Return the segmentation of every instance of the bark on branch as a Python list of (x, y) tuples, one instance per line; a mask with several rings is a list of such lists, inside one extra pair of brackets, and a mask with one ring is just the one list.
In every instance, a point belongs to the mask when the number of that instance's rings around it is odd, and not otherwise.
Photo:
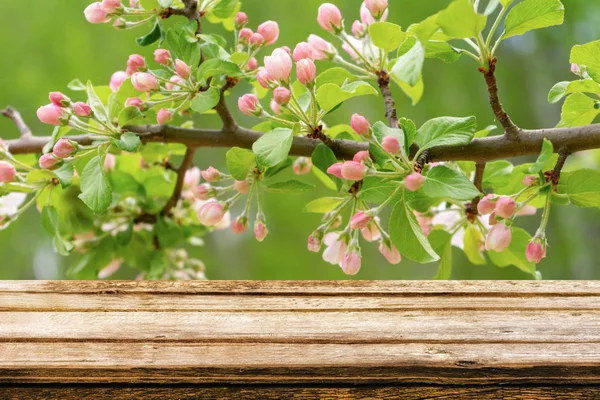
[(398, 128), (399, 126), (396, 105), (390, 87), (390, 78), (388, 73), (382, 70), (379, 74), (378, 84), (384, 98), (385, 109), (386, 113), (386, 117), (388, 121), (388, 125), (392, 128)]
[(181, 165), (177, 171), (177, 179), (175, 187), (172, 195), (168, 202), (160, 213), (164, 215), (168, 215), (171, 211), (177, 204), (180, 200), (185, 178), (186, 172), (190, 169), (193, 164), (193, 159), (197, 149), (193, 147), (188, 147), (185, 154)]
[(32, 136), (32, 133), (30, 129), (24, 121), (20, 113), (15, 109), (9, 106), (8, 106), (0, 113), (6, 117), (11, 119), (14, 122), (18, 129), (22, 138), (28, 138)]

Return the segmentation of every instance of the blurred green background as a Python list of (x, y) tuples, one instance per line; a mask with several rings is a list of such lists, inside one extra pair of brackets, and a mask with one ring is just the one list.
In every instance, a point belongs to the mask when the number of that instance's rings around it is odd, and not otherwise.
[[(66, 85), (72, 78), (89, 79), (99, 85), (107, 84), (110, 76), (115, 70), (123, 70), (128, 56), (135, 52), (149, 57), (154, 48), (138, 48), (134, 40), (146, 30), (118, 31), (107, 25), (91, 25), (83, 18), (83, 9), (91, 2), (80, 0), (36, 0), (26, 3), (1, 0), (0, 41), (2, 52), (0, 67), (0, 108), (9, 104), (18, 108), (36, 135), (49, 135), (51, 128), (40, 123), (35, 116), (36, 108), (48, 102), (47, 93), (58, 89), (67, 93)], [(205, 247), (190, 250), (191, 254), (206, 262), (208, 279), (347, 279), (339, 268), (323, 262), (320, 255), (306, 251), (306, 238), (319, 223), (319, 216), (300, 213), (304, 203), (326, 193), (321, 185), (317, 191), (294, 197), (266, 195), (266, 208), (270, 234), (264, 243), (258, 245), (250, 233), (238, 237), (227, 231), (217, 232), (207, 237)], [(566, 18), (564, 25), (513, 38), (503, 43), (499, 52), (498, 79), (503, 103), (513, 119), (524, 128), (553, 127), (560, 120), (560, 105), (549, 105), (546, 100), (548, 90), (558, 81), (575, 79), (569, 70), (568, 56), (571, 46), (600, 38), (600, 2), (565, 0)], [(397, 87), (395, 93), (400, 115), (413, 119), (419, 125), (431, 118), (446, 115), (457, 116), (476, 115), (481, 128), (494, 123), (487, 101), (485, 86), (473, 60), (465, 57), (454, 64), (448, 66), (438, 60), (428, 60), (425, 67), (425, 96), (415, 108)], [(600, 232), (600, 210), (556, 207), (551, 218), (548, 235), (550, 243), (549, 257), (538, 266), (544, 279), (600, 279), (598, 236)], [(0, 279), (62, 279), (71, 260), (55, 255), (49, 236), (42, 229), (37, 212), (33, 210), (0, 234)], [(265, 20), (277, 20), (282, 30), (278, 45), (292, 47), (313, 32), (326, 37), (315, 21), (320, 0), (245, 0), (242, 8), (249, 16), (252, 29)], [(435, 275), (437, 264), (418, 265), (406, 260), (396, 266), (389, 266), (377, 251), (376, 246), (366, 244), (363, 248), (363, 269), (356, 279), (429, 279)], [(450, 0), (390, 0), (390, 20), (406, 27), (445, 7)], [(492, 266), (474, 266), (455, 248), (452, 279), (530, 279), (527, 275), (512, 267), (503, 269)], [(381, 99), (363, 99), (348, 102), (328, 119), (329, 124), (346, 123), (353, 112), (360, 111), (373, 121), (384, 118)], [(198, 152), (195, 163), (202, 168), (212, 165), (224, 166), (224, 151), (207, 149)], [(332, 0), (343, 12), (349, 26), (358, 16), (359, 0)], [(17, 136), (16, 127), (4, 117), (0, 122), (0, 136), (5, 139)], [(539, 222), (539, 216), (520, 218), (519, 224), (534, 234)], [(219, 127), (219, 121), (213, 115), (196, 120), (196, 126)], [(596, 154), (587, 154), (569, 163), (583, 163), (596, 169)], [(241, 84), (228, 100), (237, 116), (235, 100), (250, 87)], [(123, 269), (112, 278), (132, 279), (135, 271)], [(240, 122), (250, 127), (258, 120), (240, 116)], [(206, 24), (205, 31), (223, 33), (219, 27)]]

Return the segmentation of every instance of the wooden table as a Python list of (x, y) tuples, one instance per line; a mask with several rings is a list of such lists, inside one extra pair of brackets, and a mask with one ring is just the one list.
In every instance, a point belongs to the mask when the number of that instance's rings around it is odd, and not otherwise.
[(599, 399), (600, 391), (600, 282), (372, 282), (368, 281), (318, 282), (269, 282), (247, 281), (177, 282), (90, 282), (65, 281), (13, 282), (0, 282), (0, 399), (180, 399), (213, 398), (303, 399), (392, 398), (412, 399), (433, 398), (464, 399), (500, 398), (521, 399)]

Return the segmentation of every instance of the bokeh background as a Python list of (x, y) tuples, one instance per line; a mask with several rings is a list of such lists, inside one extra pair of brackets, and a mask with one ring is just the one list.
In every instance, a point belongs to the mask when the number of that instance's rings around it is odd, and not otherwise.
[[(66, 84), (74, 78), (91, 79), (95, 84), (105, 85), (114, 71), (123, 70), (128, 56), (134, 52), (150, 56), (155, 47), (139, 49), (133, 39), (144, 34), (144, 30), (118, 31), (107, 25), (91, 25), (83, 18), (83, 9), (92, 1), (80, 0), (34, 0), (26, 3), (6, 0), (0, 0), (0, 108), (9, 104), (19, 109), (36, 135), (48, 135), (52, 129), (41, 124), (35, 116), (36, 109), (47, 102), (47, 92), (57, 90), (67, 91)], [(305, 203), (327, 192), (315, 181), (319, 188), (311, 193), (292, 197), (276, 195), (265, 196), (270, 235), (264, 243), (257, 244), (251, 234), (236, 236), (227, 231), (218, 232), (206, 237), (206, 246), (190, 249), (190, 253), (206, 262), (208, 279), (346, 279), (339, 268), (323, 262), (320, 255), (306, 251), (306, 237), (319, 223), (319, 216), (300, 212)], [(549, 105), (546, 99), (549, 89), (558, 81), (574, 79), (569, 70), (569, 53), (571, 46), (600, 39), (600, 3), (578, 0), (563, 0), (566, 8), (566, 21), (562, 26), (529, 33), (506, 41), (499, 50), (498, 80), (503, 103), (515, 121), (524, 128), (553, 127), (560, 120), (560, 105)], [(427, 60), (424, 73), (426, 89), (423, 100), (414, 108), (397, 87), (395, 93), (400, 115), (413, 119), (419, 125), (431, 118), (446, 115), (457, 116), (476, 115), (481, 128), (494, 123), (487, 101), (485, 86), (473, 60), (465, 57), (454, 64), (447, 65), (438, 60)], [(600, 233), (600, 210), (557, 206), (552, 212), (549, 228), (550, 256), (538, 266), (544, 279), (600, 279), (598, 238)], [(63, 279), (67, 268), (74, 260), (55, 255), (49, 236), (42, 229), (37, 211), (32, 210), (19, 221), (0, 233), (0, 279)], [(282, 33), (278, 44), (292, 47), (311, 33), (324, 34), (315, 21), (320, 0), (245, 0), (243, 8), (250, 18), (251, 28), (268, 19), (279, 21)], [(379, 255), (375, 246), (365, 245), (363, 249), (363, 269), (356, 279), (430, 279), (436, 274), (437, 264), (418, 265), (406, 260), (392, 267)], [(513, 267), (502, 269), (492, 266), (472, 266), (460, 251), (454, 249), (452, 279), (527, 279), (531, 278)], [(447, 5), (450, 0), (391, 0), (390, 20), (405, 27), (421, 20)], [(329, 124), (346, 123), (353, 112), (360, 111), (373, 121), (384, 118), (381, 99), (364, 98), (348, 102), (328, 119)], [(195, 161), (199, 167), (224, 165), (224, 151), (200, 150)], [(358, 18), (359, 0), (329, 0), (338, 5), (349, 22)], [(0, 136), (5, 139), (18, 136), (14, 125), (8, 119), (0, 119)], [(540, 216), (521, 218), (519, 223), (534, 234)], [(569, 160), (571, 166), (583, 162), (593, 166), (596, 154), (586, 154), (583, 158)], [(210, 116), (196, 122), (208, 127), (219, 127), (219, 120)], [(124, 268), (112, 278), (131, 279), (137, 272)], [(231, 105), (249, 86), (240, 85), (229, 99)], [(232, 107), (242, 123), (251, 126), (258, 122), (251, 118), (239, 116), (236, 107)], [(221, 28), (206, 24), (205, 31), (223, 33)]]

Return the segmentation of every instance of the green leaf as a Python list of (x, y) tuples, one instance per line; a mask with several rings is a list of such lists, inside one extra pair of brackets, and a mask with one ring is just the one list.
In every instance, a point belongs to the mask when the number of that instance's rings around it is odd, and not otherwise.
[(474, 136), (476, 138), (481, 138), (486, 137), (493, 131), (497, 129), (497, 126), (493, 125), (490, 125), (485, 128), (481, 130), (476, 132)]
[(583, 126), (591, 124), (600, 113), (600, 109), (595, 108), (596, 101), (581, 93), (574, 93), (568, 97), (562, 107), (561, 120), (557, 127), (572, 127)]
[(487, 263), (484, 255), (481, 250), (484, 243), (484, 239), (483, 235), (479, 229), (474, 225), (469, 223), (465, 229), (464, 242), (464, 252), (471, 263), (475, 265), (484, 265)]
[(273, 193), (290, 194), (300, 193), (312, 190), (315, 186), (296, 180), (290, 180), (288, 181), (278, 182), (265, 185), (265, 189), (269, 192)]
[(550, 91), (548, 97), (548, 101), (551, 103), (555, 103), (559, 101), (564, 97), (569, 94), (574, 93), (585, 93), (600, 94), (600, 84), (591, 79), (586, 79), (584, 80), (580, 80), (569, 82), (560, 82), (555, 85)]
[(264, 167), (273, 167), (286, 159), (291, 148), (294, 133), (291, 129), (283, 128), (278, 128), (264, 134), (254, 143), (252, 148), (256, 157), (258, 164)]
[(357, 81), (350, 83), (345, 83), (341, 86), (330, 83), (324, 84), (318, 88), (316, 96), (319, 104), (326, 114), (342, 103), (352, 98), (365, 95), (376, 95), (379, 93), (369, 84), (362, 81)]
[(404, 142), (404, 148), (408, 150), (414, 142), (416, 138), (417, 134), (417, 129), (415, 123), (411, 120), (403, 117), (399, 119), (399, 124), (403, 132), (405, 141)]
[(436, 276), (432, 279), (437, 280), (449, 280), (451, 276), (452, 264), (452, 247), (451, 242), (452, 238), (451, 234), (443, 230), (436, 229), (431, 232), (428, 237), (430, 244), (434, 250), (440, 257), (440, 262)]
[(198, 81), (204, 82), (209, 78), (218, 75), (225, 75), (229, 77), (235, 77), (243, 75), (243, 73), (237, 64), (235, 63), (219, 59), (212, 59), (203, 63), (198, 70), (197, 75)]
[(390, 52), (398, 48), (406, 38), (406, 33), (404, 33), (399, 25), (387, 22), (377, 22), (369, 25), (369, 34), (375, 46), (389, 53)]
[(476, 37), (485, 27), (487, 19), (486, 15), (481, 15), (475, 12), (472, 1), (468, 0), (455, 0), (444, 10), (439, 13), (437, 17), (437, 23), (444, 33), (449, 36), (455, 38), (469, 38)]
[(229, 172), (235, 180), (241, 181), (246, 180), (250, 170), (254, 165), (256, 161), (255, 154), (248, 150), (235, 147), (233, 147), (227, 152), (226, 157), (226, 161)]
[(380, 204), (389, 199), (398, 188), (400, 182), (378, 177), (366, 177), (363, 182), (359, 195), (360, 199), (368, 203), (378, 203)]
[(458, 118), (450, 117), (439, 117), (431, 120), (427, 122), (418, 130), (417, 134), (416, 143), (423, 149), (444, 145), (464, 145), (470, 143), (474, 135), (477, 126), (475, 117)]
[(422, 75), (419, 80), (415, 86), (411, 86), (408, 84), (399, 80), (392, 74), (393, 81), (400, 87), (404, 94), (410, 98), (413, 106), (417, 104), (423, 96), (424, 90), (424, 84)]
[(163, 37), (163, 32), (160, 24), (158, 20), (157, 20), (154, 25), (150, 32), (143, 36), (136, 39), (138, 45), (143, 47), (148, 46), (156, 42)]
[(526, 257), (526, 248), (532, 237), (524, 230), (520, 228), (512, 227), (512, 241), (508, 248), (503, 252), (488, 251), (488, 254), (491, 260), (496, 266), (505, 267), (512, 265), (535, 277), (536, 267), (535, 263), (529, 262)]
[(506, 18), (505, 25), (505, 31), (501, 38), (505, 39), (514, 36), (523, 34), (529, 31), (562, 24), (564, 20), (564, 7), (559, 0), (524, 0), (509, 11)]
[(131, 132), (127, 132), (122, 134), (120, 140), (113, 139), (112, 142), (121, 150), (129, 152), (133, 152), (138, 149), (141, 144), (141, 141), (137, 135)]
[(290, 157), (286, 157), (283, 161), (274, 166), (267, 169), (264, 173), (264, 178), (269, 178), (273, 177), (277, 175), (285, 170), (293, 164), (293, 159)]
[(440, 41), (431, 41), (426, 44), (425, 50), (425, 58), (436, 58), (441, 60), (447, 63), (453, 63), (457, 61), (461, 56), (462, 52), (458, 50), (446, 42)]
[(333, 152), (329, 147), (322, 143), (319, 143), (313, 152), (311, 159), (313, 164), (317, 168), (312, 171), (319, 171), (324, 175), (322, 176), (316, 175), (327, 185), (328, 183), (325, 178), (334, 183), (334, 187), (340, 188), (342, 184), (342, 180), (327, 173), (327, 169), (332, 165), (337, 162), (337, 158)]
[(109, 118), (108, 117), (108, 113), (104, 105), (97, 95), (91, 82), (92, 81), (87, 81), (87, 89), (88, 103), (92, 109), (96, 118), (103, 122), (108, 122)]
[(134, 106), (124, 108), (119, 114), (118, 117), (118, 123), (120, 127), (124, 127), (131, 124), (131, 122), (139, 119), (143, 119), (145, 117), (138, 108)]
[(495, 191), (498, 187), (504, 186), (508, 184), (512, 174), (514, 167), (510, 162), (503, 160), (500, 161), (488, 162), (485, 167), (482, 184), (484, 188), (492, 187)]
[(94, 213), (101, 214), (106, 211), (111, 204), (112, 200), (112, 190), (106, 177), (103, 170), (104, 156), (98, 155), (88, 162), (83, 171), (81, 178), (81, 193), (79, 197)]
[[(345, 83), (350, 83), (358, 80), (356, 76), (349, 71), (341, 67), (334, 67), (326, 70), (318, 75), (316, 79), (317, 88), (327, 83), (331, 83), (341, 87)], [(304, 88), (303, 84), (301, 88)]]
[(44, 228), (49, 234), (53, 236), (53, 242), (56, 250), (59, 254), (64, 256), (68, 255), (74, 247), (72, 243), (64, 239), (61, 234), (59, 227), (59, 221), (58, 212), (55, 207), (51, 206), (45, 206), (42, 210), (41, 217), (41, 221)]
[(68, 187), (72, 185), (74, 174), (74, 168), (73, 163), (69, 162), (64, 164), (59, 168), (57, 170), (53, 171), (60, 183), (63, 189)]
[(67, 88), (68, 88), (73, 91), (84, 91), (86, 90), (86, 86), (81, 80), (77, 79), (74, 79), (67, 84)]
[(405, 54), (398, 58), (391, 70), (392, 75), (399, 81), (403, 82), (412, 87), (416, 86), (421, 78), (422, 71), (425, 58), (425, 50), (421, 42), (416, 41), (413, 47)]
[(446, 166), (436, 166), (430, 170), (424, 182), (422, 189), (424, 194), (433, 198), (446, 198), (456, 200), (470, 200), (481, 195), (479, 191), (469, 179), (462, 173)]
[(538, 158), (534, 164), (530, 167), (529, 172), (533, 174), (537, 174), (543, 172), (544, 167), (548, 161), (552, 158), (554, 152), (552, 143), (548, 139), (544, 138), (541, 152)]
[(215, 107), (218, 103), (220, 99), (220, 90), (214, 87), (210, 87), (207, 91), (200, 92), (192, 99), (190, 103), (190, 107), (197, 113), (203, 113)]
[(345, 198), (331, 197), (323, 197), (310, 202), (303, 208), (303, 212), (308, 213), (312, 213), (323, 214), (328, 213), (333, 211), (344, 202)]
[(166, 8), (171, 7), (172, 3), (173, 5), (174, 0), (158, 0), (159, 3), (161, 7)]
[(187, 65), (194, 66), (198, 65), (200, 60), (200, 50), (194, 33), (187, 30), (185, 24), (179, 24), (167, 30), (166, 39), (168, 47), (171, 51), (173, 58), (178, 58), (185, 62)]
[(586, 68), (588, 73), (593, 80), (600, 83), (600, 39), (583, 45), (577, 45), (573, 47), (570, 56), (570, 62), (587, 67)]
[(184, 234), (181, 226), (174, 222), (171, 218), (159, 216), (156, 224), (153, 231), (157, 238), (159, 242), (161, 248), (167, 248), (176, 246), (183, 238)]
[(600, 208), (600, 171), (588, 169), (583, 169), (572, 172), (562, 173), (559, 187), (559, 193), (568, 195), (569, 201), (574, 205), (580, 207), (595, 207)]
[(427, 263), (439, 260), (439, 257), (432, 247), (421, 229), (412, 209), (409, 208), (405, 200), (405, 192), (403, 192), (402, 201), (397, 202), (393, 209), (390, 219), (389, 228), (392, 241), (402, 255), (416, 262), (423, 263)]
[(490, 0), (484, 12), (484, 15), (488, 16), (494, 12), (500, 4), (500, 0)]
[(380, 144), (382, 139), (387, 136), (391, 136), (396, 138), (403, 145), (402, 148), (403, 153), (406, 154), (405, 148), (404, 144), (406, 143), (403, 131), (401, 129), (393, 128), (388, 127), (384, 122), (378, 121), (372, 127), (373, 135)]
[(212, 10), (212, 12), (215, 16), (219, 18), (224, 19), (232, 15), (235, 11), (238, 4), (238, 0), (220, 0), (215, 6)]

